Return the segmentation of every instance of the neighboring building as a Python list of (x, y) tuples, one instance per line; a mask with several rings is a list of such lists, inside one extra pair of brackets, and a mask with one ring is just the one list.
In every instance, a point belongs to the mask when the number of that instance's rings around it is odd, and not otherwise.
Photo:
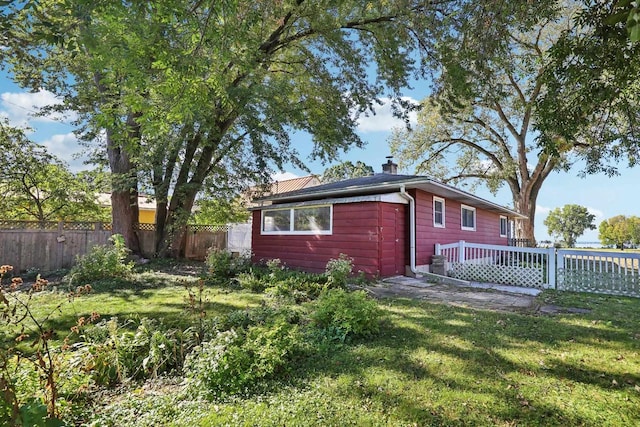
[[(156, 202), (146, 195), (142, 194), (138, 195), (139, 217), (139, 223), (144, 224), (155, 224), (156, 206)], [(102, 193), (98, 195), (98, 201), (101, 206), (107, 207), (111, 208), (111, 195), (108, 193)]]
[[(273, 182), (265, 185), (252, 187), (248, 190), (247, 195), (249, 200), (248, 204), (250, 207), (261, 206), (270, 203), (265, 199), (269, 196), (296, 191), (320, 185), (321, 181), (317, 175), (309, 175), (307, 176)], [(251, 202), (251, 200), (261, 200), (257, 203)]]
[(287, 266), (313, 272), (323, 272), (328, 260), (344, 253), (353, 258), (355, 271), (362, 271), (368, 275), (385, 277), (400, 274), (413, 274), (417, 271), (427, 271), (437, 243), (444, 244), (464, 240), (469, 242), (502, 245), (508, 245), (509, 225), (513, 219), (525, 218), (516, 212), (453, 187), (432, 180), (426, 177), (395, 174), (397, 166), (389, 160), (383, 167), (385, 173), (342, 181), (263, 197), (255, 201), (264, 205), (253, 209), (252, 249), (255, 260), (280, 258)]

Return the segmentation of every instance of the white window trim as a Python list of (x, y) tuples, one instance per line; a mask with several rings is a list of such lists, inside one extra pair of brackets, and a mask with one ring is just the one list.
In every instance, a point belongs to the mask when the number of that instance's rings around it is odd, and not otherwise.
[[(508, 219), (506, 216), (500, 215), (500, 219), (499, 226), (500, 237), (508, 237)], [(502, 230), (502, 223), (503, 219), (505, 222), (505, 232), (503, 235)]]
[[(261, 210), (261, 224), (260, 222), (261, 235), (331, 235), (333, 231), (333, 204), (324, 205), (300, 206), (281, 208), (269, 207)], [(293, 230), (294, 222), (294, 209), (307, 209), (312, 207), (314, 208), (329, 207), (329, 212), (330, 216), (329, 221), (329, 230), (322, 230), (318, 231), (308, 230), (301, 230), (299, 231)], [(264, 215), (266, 211), (277, 211), (275, 210), (289, 211), (290, 221), (289, 219), (290, 230), (264, 231)]]
[[(461, 204), (461, 214), (460, 218), (461, 229), (465, 231), (476, 231), (477, 221), (476, 208), (471, 206)], [(463, 210), (469, 210), (473, 212), (474, 226), (472, 227), (465, 227), (463, 224), (464, 215), (463, 214)]]
[[(433, 226), (437, 228), (445, 228), (445, 210), (446, 212), (445, 205), (445, 199), (440, 197), (434, 196), (433, 197)], [(438, 201), (442, 203), (442, 223), (436, 223), (435, 208), (436, 201)]]

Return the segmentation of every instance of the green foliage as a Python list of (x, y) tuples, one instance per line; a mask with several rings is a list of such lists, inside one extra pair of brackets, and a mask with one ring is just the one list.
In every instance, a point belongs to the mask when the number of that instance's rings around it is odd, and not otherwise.
[(68, 278), (76, 283), (95, 281), (108, 278), (125, 278), (129, 277), (135, 263), (126, 261), (129, 251), (125, 245), (123, 237), (116, 234), (109, 238), (113, 245), (96, 245), (86, 254), (77, 258), (76, 263), (72, 268), (67, 276)]
[(345, 287), (350, 276), (353, 270), (353, 259), (348, 256), (348, 255), (341, 253), (338, 259), (331, 259), (326, 263), (325, 273), (328, 279), (329, 284), (333, 287)]
[(594, 223), (595, 215), (588, 212), (587, 208), (573, 204), (569, 204), (559, 208), (552, 209), (543, 223), (547, 228), (550, 235), (562, 238), (562, 241), (569, 247), (574, 247), (577, 239), (588, 229), (594, 230), (596, 227)]
[(584, 2), (573, 26), (568, 27), (550, 51), (551, 60), (543, 78), (548, 89), (540, 99), (537, 108), (540, 113), (535, 127), (541, 131), (540, 142), (548, 153), (562, 151), (568, 146), (577, 147), (581, 156), (586, 160), (586, 173), (603, 172), (610, 176), (618, 173), (618, 163), (625, 160), (630, 167), (638, 163), (638, 156), (640, 121), (637, 113), (640, 100), (640, 84), (637, 77), (640, 72), (640, 42), (630, 42), (638, 33), (638, 1), (622, 0), (614, 2)]
[(197, 201), (197, 211), (191, 216), (190, 221), (196, 224), (204, 224), (208, 225), (215, 224), (242, 223), (249, 219), (250, 214), (246, 207), (242, 204), (242, 200), (237, 197), (231, 200), (227, 200), (219, 198), (211, 198), (201, 199)]
[(321, 179), (323, 183), (330, 183), (348, 179), (368, 176), (374, 174), (374, 169), (370, 166), (361, 161), (356, 161), (355, 164), (350, 161), (344, 161), (328, 168), (324, 171)]
[(71, 221), (102, 221), (108, 219), (108, 212), (97, 202), (97, 193), (103, 189), (99, 172), (83, 172), (76, 174), (70, 172), (67, 165), (58, 158), (47, 152), (46, 148), (28, 139), (22, 130), (10, 127), (6, 119), (1, 119), (0, 124), (0, 216), (4, 219), (48, 221), (64, 220)]
[(116, 316), (107, 321), (100, 322), (84, 334), (84, 342), (80, 343), (75, 354), (76, 362), (84, 371), (89, 372), (96, 384), (109, 385), (131, 379), (156, 378), (159, 374), (181, 371), (186, 355), (197, 343), (196, 331), (191, 328), (185, 330), (164, 327), (160, 322), (154, 319), (142, 318), (138, 322), (128, 321), (121, 323)]
[(215, 338), (197, 347), (188, 356), (185, 365), (185, 374), (190, 392), (196, 395), (203, 395), (209, 398), (216, 398), (249, 392), (259, 382), (282, 374), (286, 371), (302, 340), (302, 336), (297, 326), (280, 319), (271, 323), (249, 327), (246, 331), (242, 329), (219, 332)]
[(332, 289), (324, 293), (316, 300), (311, 318), (318, 327), (330, 332), (343, 341), (347, 338), (356, 337), (371, 337), (379, 331), (382, 313), (376, 301), (369, 298), (364, 291), (349, 292), (342, 289)]
[(640, 245), (640, 218), (633, 216), (627, 217), (622, 215), (618, 215), (601, 222), (599, 228), (599, 238), (602, 244), (606, 246), (612, 245), (620, 249), (624, 249), (625, 245)]
[[(509, 20), (500, 28), (478, 29), (479, 21), (455, 22), (456, 31), (443, 33), (438, 40), (434, 94), (422, 101), (416, 126), (411, 129), (395, 129), (390, 142), (393, 155), (397, 157), (401, 168), (415, 167), (416, 172), (450, 184), (468, 187), (472, 190), (482, 184), (495, 194), (503, 185), (509, 188), (515, 210), (529, 218), (516, 222), (516, 237), (535, 241), (534, 222), (537, 195), (544, 182), (552, 171), (568, 167), (568, 151), (559, 151), (553, 155), (536, 149), (532, 126), (537, 117), (536, 103), (540, 95), (546, 91), (541, 75), (549, 63), (548, 50), (567, 25), (571, 25), (572, 7), (543, 1), (538, 3), (539, 10), (522, 20)], [(493, 39), (477, 38), (479, 32), (492, 32)], [(505, 9), (520, 6), (502, 4)]]
[(251, 253), (246, 253), (235, 257), (231, 252), (225, 251), (219, 251), (210, 251), (205, 262), (207, 267), (207, 279), (216, 285), (229, 286), (234, 284), (234, 278), (242, 273), (248, 273), (251, 268)]

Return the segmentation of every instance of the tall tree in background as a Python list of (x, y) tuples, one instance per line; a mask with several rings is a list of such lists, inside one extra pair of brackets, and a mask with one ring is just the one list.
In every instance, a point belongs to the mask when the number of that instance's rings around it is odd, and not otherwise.
[(321, 179), (323, 183), (335, 182), (348, 179), (373, 175), (375, 170), (370, 166), (361, 161), (356, 161), (356, 163), (349, 161), (345, 161), (328, 168), (324, 171)]
[(578, 237), (582, 236), (587, 229), (593, 230), (597, 228), (594, 223), (595, 215), (588, 212), (587, 208), (579, 205), (569, 204), (559, 208), (552, 209), (544, 221), (544, 225), (547, 227), (549, 234), (557, 239), (561, 238), (564, 243), (570, 248), (574, 247)]
[(82, 173), (76, 174), (69, 171), (65, 163), (49, 153), (44, 147), (29, 140), (21, 129), (10, 127), (6, 120), (0, 122), (0, 218), (5, 219), (47, 221), (67, 220), (72, 221), (101, 221), (105, 219), (105, 209), (98, 204), (97, 195), (101, 188), (99, 179), (95, 179), (97, 174)]
[(522, 31), (523, 26), (517, 23), (506, 29), (502, 40), (497, 40), (496, 53), (487, 57), (481, 57), (469, 31), (464, 25), (453, 36), (445, 35), (439, 54), (440, 69), (434, 81), (436, 93), (425, 100), (419, 113), (417, 127), (412, 130), (396, 130), (391, 139), (392, 153), (399, 158), (400, 167), (416, 166), (416, 172), (425, 174), (447, 183), (473, 186), (484, 183), (493, 193), (506, 183), (511, 193), (514, 209), (529, 219), (516, 221), (515, 232), (517, 238), (535, 241), (536, 200), (543, 183), (552, 171), (569, 167), (569, 152), (561, 147), (554, 154), (538, 151), (532, 126), (537, 119), (536, 101), (547, 89), (542, 77), (549, 62), (548, 50), (559, 37), (563, 28), (571, 25), (572, 18), (571, 9), (559, 6), (546, 16), (539, 16), (529, 31)]
[(599, 238), (602, 244), (606, 246), (612, 245), (619, 249), (623, 250), (626, 245), (640, 245), (640, 218), (633, 216), (627, 217), (623, 215), (618, 215), (601, 222), (599, 228)]

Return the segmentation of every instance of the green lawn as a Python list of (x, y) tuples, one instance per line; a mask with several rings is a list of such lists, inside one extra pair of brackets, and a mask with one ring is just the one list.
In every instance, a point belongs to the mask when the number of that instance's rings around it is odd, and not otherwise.
[[(97, 389), (89, 402), (85, 422), (93, 417), (96, 425), (148, 426), (153, 425), (341, 426), (345, 425), (378, 426), (471, 425), (526, 426), (627, 426), (640, 424), (640, 300), (585, 294), (545, 292), (539, 297), (541, 303), (590, 309), (591, 313), (549, 316), (498, 313), (451, 307), (406, 299), (386, 299), (379, 302), (386, 316), (377, 337), (322, 348), (298, 358), (294, 368), (285, 378), (265, 384), (259, 392), (212, 402), (194, 400), (181, 395), (181, 377), (162, 378), (112, 389)], [(185, 289), (176, 282), (193, 279), (150, 272), (126, 286), (106, 285), (74, 303), (55, 326), (62, 332), (73, 324), (75, 316), (97, 311), (104, 317), (148, 316), (176, 324), (189, 322), (184, 310)], [(208, 294), (207, 317), (242, 308), (256, 306), (270, 297), (241, 291), (210, 288)], [(41, 298), (40, 311), (52, 306), (61, 295), (49, 294)]]

